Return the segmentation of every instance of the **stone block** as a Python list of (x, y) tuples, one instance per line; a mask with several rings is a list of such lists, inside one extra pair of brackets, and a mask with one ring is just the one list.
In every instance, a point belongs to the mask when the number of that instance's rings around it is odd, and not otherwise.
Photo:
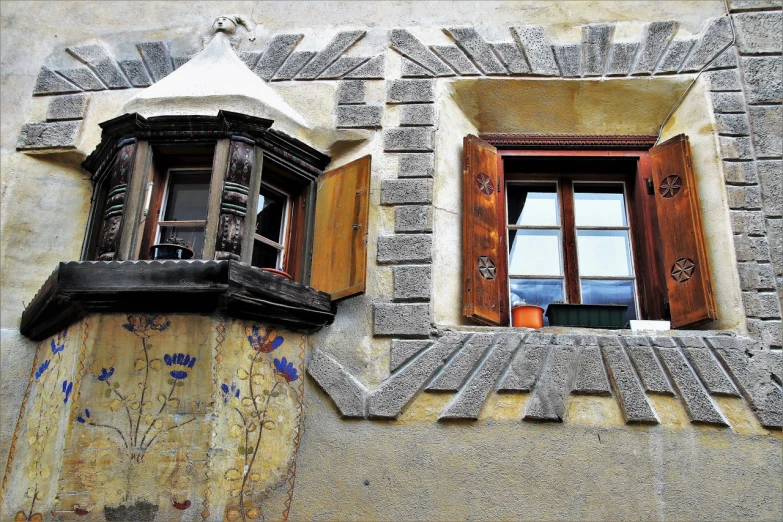
[(774, 217), (783, 217), (783, 161), (779, 160), (756, 161), (759, 180), (761, 186), (763, 206), (764, 212), (767, 218)]
[(715, 114), (716, 124), (716, 129), (720, 135), (743, 136), (749, 135), (749, 127), (747, 117), (743, 114)]
[(711, 94), (714, 111), (721, 114), (741, 113), (745, 113), (745, 104), (741, 92), (712, 92)]
[(706, 67), (706, 70), (711, 70), (733, 68), (738, 67), (738, 61), (736, 47), (730, 46), (717, 57), (711, 64)]
[(449, 34), (454, 38), (458, 45), (478, 66), (486, 75), (504, 75), (508, 73), (505, 68), (495, 56), (490, 46), (478, 32), (472, 27), (451, 27), (443, 31)]
[(289, 55), (285, 62), (272, 77), (270, 81), (281, 81), (293, 79), (297, 74), (317, 53), (310, 51), (303, 51), (301, 52), (294, 52)]
[(383, 180), (381, 190), (381, 204), (385, 205), (402, 204), (413, 204), (430, 203), (432, 200), (432, 180), (428, 179), (398, 179), (396, 180)]
[(745, 93), (748, 103), (753, 104), (778, 103), (783, 102), (783, 56), (764, 56), (762, 57), (742, 57), (743, 74), (746, 88)]
[(664, 348), (656, 348), (656, 352), (666, 366), (678, 390), (684, 404), (685, 408), (693, 422), (712, 424), (724, 426), (728, 424), (719, 412), (693, 372), (682, 354), (678, 349)]
[(118, 62), (121, 68), (133, 87), (146, 87), (152, 84), (145, 67), (141, 59), (123, 59)]
[(753, 159), (753, 155), (752, 151), (750, 138), (746, 137), (732, 137), (720, 136), (719, 140), (722, 159)]
[[(172, 56), (172, 66), (174, 70), (178, 69), (188, 62), (189, 62), (192, 56)], [(260, 53), (254, 52), (244, 52), (245, 55), (251, 55), (260, 56)], [(243, 61), (247, 60), (247, 62), (252, 61), (253, 57), (251, 56), (247, 56)]]
[(768, 8), (779, 8), (783, 7), (783, 0), (729, 0), (730, 12), (737, 12), (745, 10), (756, 10)]
[(552, 47), (542, 27), (534, 25), (512, 26), (511, 31), (517, 43), (524, 51), (529, 63), (532, 75), (551, 76), (559, 76), (560, 72), (552, 50)]
[(477, 76), (482, 74), (461, 50), (455, 45), (434, 45), (429, 48), (461, 76)]
[(411, 104), (400, 106), (400, 126), (433, 126), (435, 123), (435, 112), (433, 104)]
[[(431, 72), (412, 61), (403, 57), (401, 60), (402, 61), (401, 70), (401, 76), (404, 78), (430, 78), (434, 76)], [(455, 74), (452, 70), (451, 75), (454, 76)]]
[(383, 79), (385, 71), (385, 56), (383, 53), (373, 57), (365, 63), (346, 75), (345, 78), (356, 79)]
[(390, 46), (402, 55), (428, 70), (436, 76), (453, 76), (454, 72), (423, 44), (414, 36), (408, 31), (404, 29), (391, 29), (388, 34)]
[(268, 81), (272, 78), (304, 36), (301, 34), (281, 34), (275, 35), (269, 43), (263, 55), (258, 62), (253, 70), (254, 73), (263, 79)]
[(434, 80), (399, 79), (401, 80), (390, 80), (386, 82), (387, 103), (393, 104), (402, 103), (423, 103), (434, 102), (435, 98), (434, 89)]
[(514, 42), (503, 42), (491, 44), (496, 53), (507, 68), (511, 74), (526, 74), (530, 73), (530, 68), (519, 46)]
[(749, 107), (749, 114), (755, 148), (755, 153), (757, 158), (778, 158), (783, 156), (783, 106), (778, 105), (776, 106), (753, 106)]
[(67, 52), (91, 68), (109, 89), (116, 89), (129, 88), (130, 85), (112, 56), (102, 45), (92, 44), (80, 45), (66, 48)]
[(395, 301), (417, 301), (428, 300), (431, 298), (432, 274), (432, 267), (429, 265), (423, 266), (407, 265), (393, 267), (393, 297)]
[(683, 352), (709, 393), (713, 395), (739, 396), (738, 392), (715, 357), (708, 348), (704, 348), (684, 347)]
[(615, 26), (612, 24), (590, 24), (582, 27), (582, 65), (584, 76), (602, 76), (607, 55), (610, 48), (612, 38)]
[(776, 292), (743, 292), (742, 296), (747, 316), (765, 319), (781, 319), (780, 301)]
[(433, 177), (435, 169), (434, 166), (434, 154), (399, 154), (398, 175), (400, 178), (423, 177)]
[[(678, 346), (673, 337), (665, 336), (649, 336), (648, 339), (651, 345), (655, 347), (669, 347), (673, 348)], [(702, 346), (704, 344), (699, 344)]]
[(407, 205), (394, 208), (395, 216), (395, 232), (399, 233), (416, 232), (432, 232), (432, 210), (430, 206), (424, 206)]
[(734, 234), (747, 234), (753, 236), (761, 236), (765, 234), (764, 214), (760, 211), (731, 210), (730, 215)]
[(529, 335), (524, 339), (524, 343), (519, 349), (513, 359), (506, 374), (498, 384), (497, 388), (498, 392), (505, 392), (528, 391), (532, 390), (540, 375), (551, 346), (550, 345), (552, 337), (542, 338)]
[(378, 237), (378, 246), (377, 263), (382, 264), (423, 263), (430, 263), (432, 260), (432, 234), (396, 234), (394, 235), (382, 235)]
[(296, 79), (314, 79), (323, 72), (334, 62), (351, 46), (365, 35), (367, 31), (361, 30), (355, 30), (353, 31), (343, 31), (334, 36), (332, 40), (297, 74)]
[(770, 348), (779, 348), (783, 347), (783, 322), (776, 320), (748, 319), (747, 321), (749, 334), (760, 341), (763, 346)]
[(74, 67), (76, 68), (60, 69), (57, 72), (68, 80), (76, 85), (85, 91), (97, 91), (104, 90), (107, 88), (90, 69), (86, 67)]
[(364, 63), (369, 60), (369, 57), (342, 56), (317, 77), (320, 79), (336, 79), (341, 78)]
[(390, 371), (393, 372), (413, 357), (433, 345), (433, 341), (427, 340), (414, 340), (394, 339), (391, 341), (390, 354)]
[(17, 150), (69, 149), (76, 148), (79, 131), (81, 126), (82, 120), (75, 121), (63, 121), (39, 123), (25, 123), (22, 127), (19, 140), (16, 146)]
[(756, 170), (756, 163), (752, 161), (722, 161), (726, 182), (736, 184), (754, 184), (758, 183), (758, 178)]
[(373, 307), (373, 333), (377, 336), (420, 337), (425, 337), (429, 335), (431, 326), (429, 304), (380, 303), (375, 303)]
[(348, 80), (339, 82), (338, 93), (338, 104), (342, 105), (363, 104), (365, 100), (366, 82), (359, 80)]
[(307, 371), (328, 394), (344, 417), (365, 417), (365, 402), (368, 391), (338, 363), (320, 349), (316, 348), (307, 366)]
[(771, 262), (769, 245), (766, 237), (753, 237), (743, 234), (734, 236), (734, 241), (736, 257), (738, 262), (749, 261)]
[(606, 75), (609, 76), (624, 76), (628, 75), (639, 45), (639, 42), (615, 42), (612, 46), (611, 52), (609, 60), (609, 64)]
[[(670, 385), (652, 350), (649, 346), (629, 345), (626, 349), (629, 356), (643, 384), (645, 391), (659, 394), (674, 395)], [(622, 338), (627, 341), (626, 338)]]
[(582, 55), (581, 44), (572, 44), (570, 45), (554, 45), (553, 50), (561, 72), (561, 75), (565, 77), (577, 77), (581, 76), (581, 59)]
[(759, 186), (727, 186), (728, 205), (730, 209), (739, 209), (758, 210), (762, 209), (761, 191)]
[(773, 266), (769, 263), (758, 263), (753, 261), (738, 263), (737, 267), (740, 279), (740, 283), (742, 291), (776, 291), (776, 284)]
[(696, 45), (687, 61), (682, 69), (685, 72), (694, 71), (698, 71), (707, 65), (710, 61), (721, 53), (732, 43), (733, 39), (731, 24), (730, 20), (725, 16), (709, 20), (707, 28), (702, 37)]
[(679, 24), (675, 21), (663, 21), (659, 22), (653, 22), (646, 25), (644, 31), (641, 44), (641, 52), (636, 64), (633, 68), (632, 74), (652, 74), (658, 61), (677, 29)]
[(473, 336), (447, 364), (434, 380), (426, 388), (427, 391), (457, 391), (461, 388), (464, 381), (491, 347), (493, 340), (493, 335), (480, 333)]
[(533, 390), (525, 408), (524, 419), (530, 419), (562, 422), (565, 414), (565, 399), (570, 392), (569, 383), (575, 365), (577, 361), (577, 348), (573, 346), (553, 346), (537, 384)]
[(636, 422), (657, 424), (658, 420), (648, 402), (643, 389), (637, 377), (625, 352), (615, 338), (602, 336), (599, 340), (609, 373), (610, 378), (618, 394), (621, 408), (626, 421), (630, 423)]
[(158, 41), (140, 43), (136, 46), (150, 73), (154, 82), (157, 82), (170, 74), (174, 70), (168, 44), (168, 42)]
[(432, 137), (432, 131), (428, 128), (409, 128), (404, 128), (388, 129), (384, 131), (384, 150), (388, 152), (430, 152), (433, 150)]
[(706, 71), (703, 75), (711, 91), (724, 91), (741, 92), (741, 86), (739, 76), (736, 69), (725, 69), (727, 70)]
[(781, 27), (783, 27), (783, 12), (779, 11), (769, 12), (750, 12), (733, 15), (733, 20), (737, 38), (737, 45), (741, 54), (783, 53), (783, 38), (781, 38)]
[(87, 107), (87, 96), (82, 94), (72, 94), (74, 95), (59, 96), (52, 98), (48, 105), (46, 117), (46, 121), (73, 120), (84, 119)]
[[(248, 68), (252, 71), (255, 66), (260, 58), (262, 54), (260, 51), (239, 51), (237, 54), (240, 59)], [(176, 57), (174, 65), (175, 70), (179, 68), (176, 62)], [(189, 58), (181, 57), (182, 59), (189, 60)]]
[(676, 73), (682, 66), (684, 60), (697, 40), (695, 39), (689, 39), (687, 40), (675, 40), (670, 43), (663, 57), (659, 63), (656, 70), (656, 74), (667, 73)]
[(80, 88), (57, 74), (52, 70), (46, 66), (42, 66), (37, 77), (33, 92), (34, 95), (62, 94), (80, 92)]
[(599, 346), (585, 346), (580, 353), (573, 393), (587, 395), (611, 395), (611, 390), (607, 378)]
[(365, 105), (347, 105), (337, 107), (337, 128), (377, 128), (381, 127), (383, 106)]
[(777, 280), (777, 289), (783, 303), (783, 219), (766, 219), (766, 225), (767, 237), (770, 245), (769, 250), (772, 263)]

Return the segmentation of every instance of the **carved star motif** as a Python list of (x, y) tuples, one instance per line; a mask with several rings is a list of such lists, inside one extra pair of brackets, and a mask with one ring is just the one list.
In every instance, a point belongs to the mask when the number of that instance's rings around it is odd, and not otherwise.
[(677, 260), (672, 267), (671, 272), (671, 276), (679, 283), (685, 282), (691, 278), (695, 267), (695, 265), (691, 259), (684, 257)]
[(682, 187), (682, 183), (680, 177), (677, 175), (671, 175), (662, 180), (659, 189), (659, 191), (662, 197), (666, 198), (670, 198), (675, 196), (679, 192)]
[(491, 178), (485, 173), (479, 173), (476, 177), (476, 183), (479, 189), (483, 194), (487, 195), (491, 195), (494, 191), (494, 187), (492, 184)]
[(480, 256), (478, 259), (478, 269), (480, 274), (484, 279), (489, 280), (494, 280), (496, 275), (496, 268), (493, 261), (487, 256)]

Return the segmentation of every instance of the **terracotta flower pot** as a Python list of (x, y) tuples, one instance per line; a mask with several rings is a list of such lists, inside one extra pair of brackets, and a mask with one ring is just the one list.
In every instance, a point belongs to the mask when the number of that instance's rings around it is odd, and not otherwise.
[(278, 275), (287, 279), (292, 280), (292, 279), (291, 275), (284, 271), (276, 269), (270, 268), (261, 268), (261, 270), (277, 275)]
[(515, 327), (540, 328), (543, 326), (543, 315), (544, 311), (541, 307), (534, 305), (517, 305), (512, 310), (512, 325)]

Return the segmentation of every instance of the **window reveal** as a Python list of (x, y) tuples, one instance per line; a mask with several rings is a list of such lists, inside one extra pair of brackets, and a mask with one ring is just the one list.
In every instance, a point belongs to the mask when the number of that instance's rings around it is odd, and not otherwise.
[(252, 259), (251, 263), (253, 266), (273, 268), (282, 270), (285, 258), (290, 209), (290, 196), (266, 183), (262, 182), (259, 193)]
[(208, 200), (211, 171), (207, 170), (195, 170), (176, 168), (171, 168), (167, 174), (162, 206), (158, 217), (155, 238), (155, 244), (166, 243), (184, 244), (192, 250), (196, 259), (202, 258), (208, 205)]

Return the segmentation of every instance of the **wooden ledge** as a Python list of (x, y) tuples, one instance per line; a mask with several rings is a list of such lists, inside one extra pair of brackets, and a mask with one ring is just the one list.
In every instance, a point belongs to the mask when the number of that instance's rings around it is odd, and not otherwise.
[(61, 262), (22, 314), (20, 332), (31, 340), (42, 340), (91, 313), (208, 313), (217, 312), (229, 316), (277, 324), (299, 331), (312, 332), (332, 323), (335, 314), (330, 295), (240, 262), (226, 261), (100, 261)]

